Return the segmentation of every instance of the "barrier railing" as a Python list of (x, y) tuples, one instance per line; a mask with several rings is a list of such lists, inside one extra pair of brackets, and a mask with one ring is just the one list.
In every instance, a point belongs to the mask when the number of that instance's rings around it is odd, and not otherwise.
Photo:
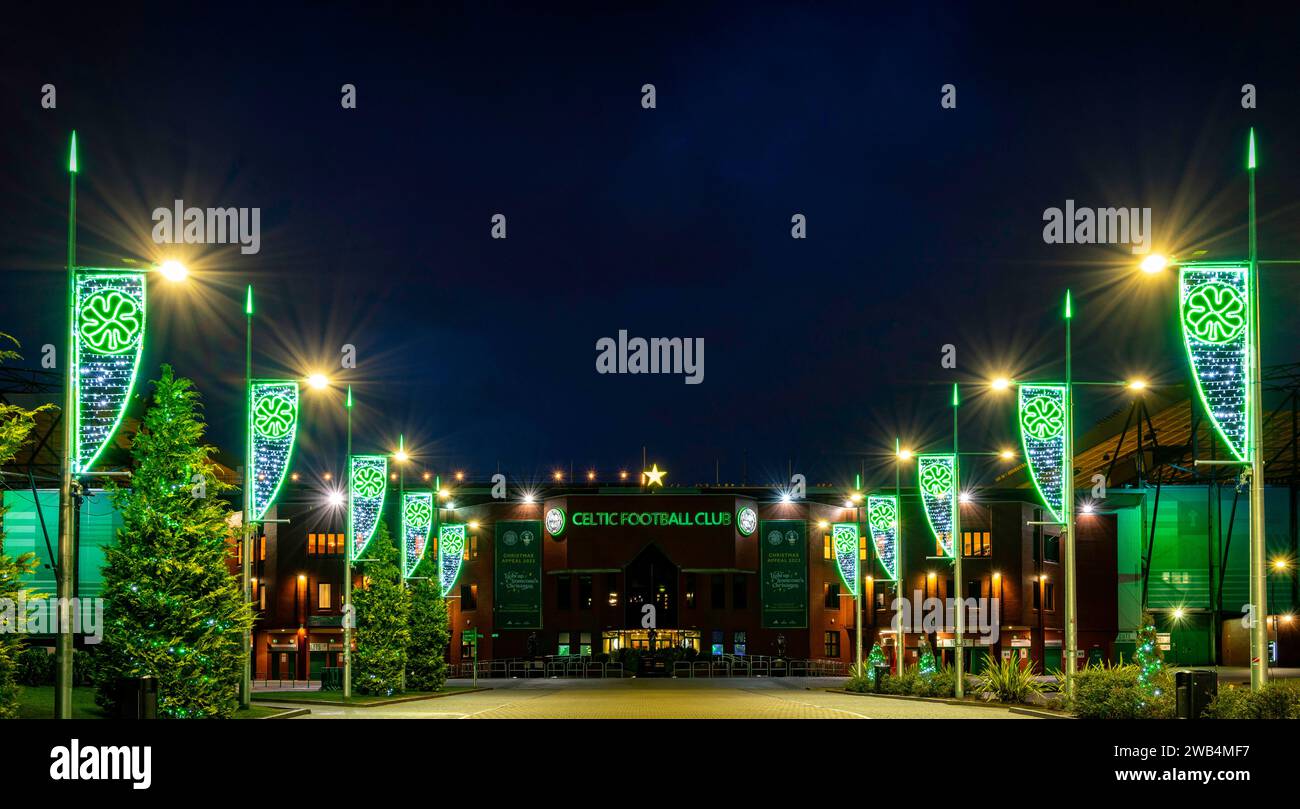
[[(723, 655), (716, 657), (694, 660), (677, 660), (664, 667), (673, 678), (736, 677), (813, 677), (846, 676), (848, 666), (843, 661), (828, 659), (791, 659), (762, 656)], [(540, 660), (510, 659), (477, 662), (477, 675), (480, 679), (495, 678), (525, 679), (530, 678), (623, 678), (626, 670), (622, 661), (596, 661), (580, 656), (559, 656)], [(256, 690), (318, 688), (321, 681), (287, 680), (262, 680), (254, 682)], [(470, 662), (450, 665), (449, 677), (470, 678), (475, 674), (475, 663)]]

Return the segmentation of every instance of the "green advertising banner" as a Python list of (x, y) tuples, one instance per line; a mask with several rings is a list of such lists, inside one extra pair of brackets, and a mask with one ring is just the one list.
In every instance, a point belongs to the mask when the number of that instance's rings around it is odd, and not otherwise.
[(762, 521), (759, 533), (759, 549), (762, 613), (762, 627), (767, 628), (804, 629), (808, 627), (808, 571), (806, 522), (801, 520)]
[(513, 521), (495, 523), (494, 560), (494, 595), (495, 627), (505, 629), (542, 629), (542, 526), (540, 521)]

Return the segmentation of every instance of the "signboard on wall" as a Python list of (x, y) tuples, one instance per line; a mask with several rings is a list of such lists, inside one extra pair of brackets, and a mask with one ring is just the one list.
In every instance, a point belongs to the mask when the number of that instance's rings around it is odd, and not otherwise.
[(505, 629), (540, 629), (542, 625), (542, 523), (538, 521), (511, 521), (495, 523), (494, 560), (494, 601), (495, 627)]
[(763, 628), (805, 629), (808, 625), (808, 571), (806, 522), (801, 520), (762, 521), (759, 530), (759, 552), (762, 612), (762, 624)]

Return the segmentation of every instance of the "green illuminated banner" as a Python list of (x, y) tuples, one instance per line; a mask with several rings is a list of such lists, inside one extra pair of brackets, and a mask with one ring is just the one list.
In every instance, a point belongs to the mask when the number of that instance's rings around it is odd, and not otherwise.
[(494, 581), (493, 602), (496, 627), (507, 629), (542, 629), (542, 525), (536, 521), (513, 521), (495, 523), (494, 560)]
[(466, 524), (443, 524), (439, 529), (438, 554), (438, 568), (441, 593), (445, 598), (452, 592), (461, 570), (466, 540)]
[(762, 521), (759, 531), (759, 564), (760, 568), (762, 623), (763, 628), (806, 629), (808, 624), (808, 588), (807, 523), (802, 520)]
[(899, 536), (898, 501), (894, 495), (881, 495), (873, 494), (868, 496), (867, 503), (868, 525), (877, 557), (890, 580), (897, 580), (899, 548)]
[(432, 492), (407, 492), (404, 496), (404, 502), (402, 512), (402, 543), (403, 575), (407, 578), (412, 577), (424, 556), (432, 527), (434, 508)]
[(942, 548), (945, 555), (952, 557), (954, 550), (952, 530), (957, 498), (955, 483), (955, 456), (951, 454), (933, 455), (918, 455), (919, 487), (928, 524), (934, 537)]
[(1180, 268), (1180, 320), (1186, 349), (1199, 397), (1217, 432), (1233, 456), (1240, 461), (1247, 461), (1250, 436), (1248, 413), (1249, 399), (1247, 363), (1251, 361), (1250, 283), (1249, 264), (1186, 264)]
[(353, 535), (352, 559), (360, 559), (373, 536), (380, 520), (388, 484), (387, 455), (355, 455), (350, 458), (349, 471), (349, 506), (352, 511), (351, 520)]
[(298, 421), (299, 391), (297, 381), (269, 381), (252, 383), (249, 393), (249, 434), (251, 450), (252, 521), (260, 521), (273, 504), (287, 473), (295, 444)]
[(118, 429), (135, 384), (145, 335), (146, 296), (146, 278), (143, 272), (131, 270), (79, 269), (76, 274), (71, 361), (76, 369), (73, 379), (76, 406), (73, 457), (74, 474), (89, 472)]
[(859, 571), (860, 551), (859, 526), (855, 523), (835, 523), (832, 527), (832, 543), (839, 574), (849, 594), (855, 597), (858, 595), (860, 575)]
[(1062, 521), (1065, 484), (1064, 471), (1066, 447), (1066, 387), (1062, 385), (1021, 385), (1018, 389), (1018, 418), (1022, 445), (1032, 481), (1052, 520)]

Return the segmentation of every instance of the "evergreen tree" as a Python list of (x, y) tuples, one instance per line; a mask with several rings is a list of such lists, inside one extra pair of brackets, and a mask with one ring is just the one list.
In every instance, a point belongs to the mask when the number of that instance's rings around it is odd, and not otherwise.
[(436, 579), (413, 581), (410, 590), (410, 644), (408, 648), (407, 687), (414, 690), (429, 691), (441, 690), (447, 679), (448, 666), (445, 657), (451, 635), (448, 612)]
[[(19, 658), (25, 646), (25, 635), (19, 629), (19, 621), (25, 617), (18, 614), (16, 604), (22, 595), (30, 601), (42, 596), (24, 586), (22, 577), (33, 572), (38, 564), (34, 553), (25, 553), (15, 558), (4, 554), (3, 518), (5, 509), (0, 506), (0, 599), (6, 599), (3, 603), (16, 605), (12, 610), (0, 609), (0, 719), (17, 717), (17, 673)], [(35, 425), (35, 416), (48, 406), (30, 410), (0, 400), (0, 466), (9, 463), (28, 442)], [(7, 349), (0, 349), (0, 362), (19, 358), (19, 354)], [(0, 332), (0, 339), (18, 344), (13, 338)]]
[(1163, 655), (1158, 638), (1155, 621), (1151, 613), (1144, 610), (1141, 619), (1141, 625), (1138, 631), (1134, 661), (1139, 668), (1138, 675), (1139, 684), (1149, 693), (1159, 694), (1155, 681), (1164, 666)]
[(921, 635), (919, 642), (919, 656), (918, 669), (920, 674), (925, 675), (930, 675), (936, 673), (938, 669), (932, 649), (928, 639), (925, 635)]
[(872, 683), (874, 684), (880, 669), (878, 668), (886, 665), (886, 659), (882, 648), (879, 643), (874, 643), (868, 656), (867, 662), (868, 668), (868, 675)]
[(231, 488), (217, 478), (210, 456), (215, 448), (201, 443), (206, 424), (201, 420), (199, 396), (189, 379), (175, 378), (171, 366), (163, 365), (144, 419), (132, 443), (133, 468), (128, 488), (114, 487), (109, 494), (123, 521), (116, 544), (105, 549), (104, 588), (107, 612), (96, 675), (97, 703), (110, 710), (117, 708), (115, 691), (119, 679), (152, 676), (158, 680), (158, 716), (173, 718), (225, 718), (235, 713), (243, 663), (243, 634), (252, 624), (251, 606), (243, 598), (239, 582), (227, 568), (233, 511), (218, 495)]
[(372, 560), (361, 564), (365, 585), (352, 593), (356, 625), (354, 631), (355, 642), (353, 687), (359, 694), (390, 695), (401, 691), (411, 634), (410, 623), (410, 598), (402, 580), (397, 550), (392, 541), (385, 523), (381, 519), (366, 553)]

